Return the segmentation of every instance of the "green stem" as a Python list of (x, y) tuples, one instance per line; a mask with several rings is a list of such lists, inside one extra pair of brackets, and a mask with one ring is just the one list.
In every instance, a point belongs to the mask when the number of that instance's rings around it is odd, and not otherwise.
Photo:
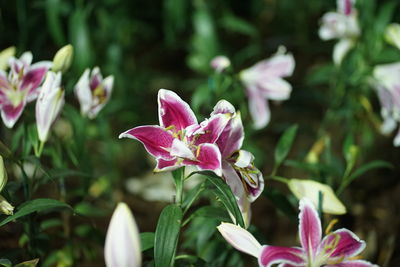
[(183, 196), (183, 186), (185, 178), (184, 176), (185, 170), (183, 166), (182, 169), (180, 172), (180, 178), (179, 176), (176, 180), (175, 178), (176, 192), (176, 194), (175, 203), (179, 205), (180, 206), (182, 206)]
[(39, 158), (40, 158), (41, 154), (42, 154), (45, 142), (41, 141), (40, 142), (38, 149), (37, 150), (35, 146), (35, 156)]
[(274, 176), (276, 175), (272, 176), (272, 174), (269, 178), (273, 180), (287, 184), (289, 181), (289, 179), (284, 177), (278, 176)]
[(204, 190), (205, 188), (204, 183), (203, 183), (192, 199), (190, 201), (185, 208), (183, 212), (183, 214), (187, 214), (186, 213), (190, 208), (191, 206), (198, 197)]

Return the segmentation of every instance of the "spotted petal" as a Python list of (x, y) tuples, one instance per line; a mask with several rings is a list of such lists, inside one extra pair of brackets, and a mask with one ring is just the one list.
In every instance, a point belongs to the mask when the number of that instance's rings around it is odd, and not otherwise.
[(167, 160), (172, 160), (174, 157), (170, 155), (170, 149), (174, 140), (174, 138), (171, 133), (167, 131), (163, 128), (159, 126), (140, 126), (131, 129), (125, 132), (120, 134), (119, 138), (124, 138), (124, 137), (138, 140), (144, 145), (146, 150), (152, 155), (157, 158), (161, 158)]
[(229, 223), (221, 223), (217, 228), (226, 241), (230, 243), (233, 247), (240, 251), (248, 254), (257, 258), (259, 257), (262, 247), (259, 243), (254, 237), (253, 235), (246, 230), (236, 225)]
[(364, 241), (359, 239), (354, 233), (349, 230), (343, 228), (336, 231), (328, 235), (323, 239), (321, 243), (320, 248), (321, 253), (326, 254), (324, 255), (329, 255), (329, 261), (335, 261), (335, 259), (345, 259), (350, 258), (359, 254), (363, 251), (366, 245)]
[(197, 120), (193, 112), (188, 104), (184, 101), (175, 93), (169, 90), (164, 89), (160, 89), (158, 93), (158, 97), (159, 115), (160, 126), (167, 128), (174, 125), (175, 130), (178, 131), (182, 130), (191, 125), (197, 124)]
[(263, 246), (261, 254), (259, 258), (259, 266), (269, 267), (275, 264), (285, 263), (294, 266), (305, 266), (305, 263), (302, 249), (293, 247), (291, 248), (287, 247), (267, 246)]
[(301, 245), (305, 252), (308, 257), (314, 258), (318, 249), (321, 239), (322, 235), (321, 224), (318, 214), (315, 208), (310, 200), (306, 198), (300, 199), (299, 229), (299, 234)]
[(228, 113), (226, 114), (217, 114), (213, 116), (212, 115), (210, 119), (207, 119), (201, 123), (199, 128), (193, 133), (193, 135), (197, 135), (198, 133), (198, 136), (194, 136), (195, 140), (195, 144), (210, 143), (212, 144), (215, 143), (222, 133), (231, 119), (231, 115)]

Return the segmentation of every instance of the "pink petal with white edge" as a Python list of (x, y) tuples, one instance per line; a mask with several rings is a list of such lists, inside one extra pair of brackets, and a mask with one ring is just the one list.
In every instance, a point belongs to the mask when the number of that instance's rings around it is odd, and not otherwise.
[(335, 261), (335, 258), (340, 259), (350, 258), (359, 254), (365, 249), (366, 245), (364, 241), (359, 239), (354, 233), (349, 230), (345, 229), (339, 229), (328, 235), (324, 237), (320, 245), (319, 250), (323, 253), (329, 255), (329, 259)]
[(287, 247), (267, 246), (263, 246), (261, 254), (259, 257), (259, 266), (269, 267), (275, 264), (285, 263), (289, 264), (293, 266), (300, 266), (304, 267), (305, 265), (303, 250), (300, 248), (293, 247), (291, 248)]
[(255, 239), (253, 235), (246, 230), (236, 225), (230, 223), (226, 223), (222, 222), (217, 228), (226, 241), (232, 245), (236, 249), (240, 251), (255, 257), (258, 258), (261, 252), (262, 247), (259, 242)]
[(198, 131), (200, 134), (196, 137), (195, 143), (196, 145), (204, 143), (211, 143), (211, 144), (215, 143), (222, 133), (229, 122), (231, 117), (232, 116), (228, 113), (229, 114), (217, 114), (213, 116), (209, 119), (202, 122), (201, 122), (200, 126), (202, 126), (193, 134), (196, 135)]
[(211, 116), (218, 114), (224, 114), (228, 113), (233, 114), (236, 112), (234, 106), (229, 102), (225, 100), (219, 100), (215, 106), (214, 105), (213, 111), (211, 114)]
[(28, 102), (34, 100), (38, 94), (37, 89), (43, 80), (47, 72), (53, 64), (50, 62), (44, 61), (33, 64), (27, 71), (24, 75), (23, 78), (21, 86), (22, 91), (23, 90), (28, 90)]
[(338, 11), (343, 14), (347, 16), (351, 14), (353, 11), (353, 0), (337, 0), (337, 3)]
[(161, 158), (160, 158), (158, 159), (157, 160), (157, 164), (155, 170), (154, 168), (154, 172), (171, 171), (181, 167), (182, 165), (178, 163), (178, 160), (176, 159), (169, 160), (165, 160)]
[(297, 266), (285, 263), (281, 263), (283, 264), (278, 265), (278, 267), (297, 267)]
[(238, 112), (233, 116), (218, 139), (216, 143), (221, 151), (223, 158), (227, 158), (240, 149), (243, 143), (244, 137), (244, 131), (240, 113)]
[(264, 127), (269, 123), (270, 119), (270, 110), (267, 101), (262, 94), (257, 88), (249, 87), (251, 88), (247, 88), (247, 92), (249, 100), (249, 108), (251, 116), (253, 120), (253, 127), (256, 129), (260, 129)]
[(164, 89), (160, 89), (158, 93), (159, 120), (161, 126), (167, 128), (174, 125), (176, 131), (182, 130), (188, 126), (193, 124), (197, 124), (197, 120), (193, 112), (188, 104), (180, 98), (177, 94), (172, 91)]
[(7, 128), (11, 128), (13, 127), (21, 115), (25, 106), (25, 102), (23, 100), (18, 106), (14, 107), (12, 104), (8, 103), (2, 105), (1, 114), (2, 119)]
[(119, 138), (128, 138), (135, 139), (141, 142), (144, 146), (147, 151), (152, 155), (157, 158), (162, 158), (168, 160), (175, 158), (171, 156), (169, 151), (172, 145), (174, 138), (171, 133), (167, 131), (163, 128), (159, 126), (140, 126), (131, 129), (119, 135)]
[(237, 173), (230, 163), (224, 160), (222, 163), (222, 167), (223, 177), (233, 193), (236, 197), (236, 198), (240, 198), (241, 196), (245, 195), (243, 184), (240, 177), (239, 177)]
[(370, 263), (370, 262), (362, 260), (352, 260), (350, 261), (344, 261), (341, 263), (333, 265), (326, 265), (326, 267), (379, 267), (378, 265)]
[(317, 212), (311, 201), (306, 198), (300, 200), (299, 226), (299, 236), (301, 244), (307, 256), (314, 258), (317, 252), (319, 244), (320, 244), (322, 235), (321, 223)]
[(196, 161), (185, 160), (184, 163), (186, 165), (195, 165), (197, 166), (199, 170), (208, 170), (212, 171), (219, 176), (222, 176), (221, 159), (221, 155), (219, 150), (217, 146), (213, 144), (211, 144), (205, 143), (207, 144), (202, 144), (198, 146), (197, 154), (196, 155)]

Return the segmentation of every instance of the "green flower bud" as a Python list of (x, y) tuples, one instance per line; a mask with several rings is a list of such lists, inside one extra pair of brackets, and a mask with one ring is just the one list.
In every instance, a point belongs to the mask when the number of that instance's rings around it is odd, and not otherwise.
[(385, 40), (390, 44), (400, 49), (400, 24), (396, 23), (392, 23), (386, 28), (385, 33)]
[(66, 72), (69, 68), (71, 66), (73, 55), (73, 46), (69, 44), (63, 47), (58, 51), (54, 57), (52, 70), (55, 72)]
[(0, 212), (5, 214), (8, 215), (13, 215), (13, 212), (14, 208), (4, 197), (0, 195)]

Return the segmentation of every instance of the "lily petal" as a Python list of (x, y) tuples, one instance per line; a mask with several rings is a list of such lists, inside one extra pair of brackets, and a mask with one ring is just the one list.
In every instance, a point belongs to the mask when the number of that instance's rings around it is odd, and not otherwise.
[(233, 105), (229, 102), (225, 100), (219, 100), (215, 106), (214, 105), (213, 111), (211, 114), (211, 116), (218, 114), (224, 114), (228, 113), (233, 114), (235, 113), (235, 109)]
[[(291, 76), (293, 73), (295, 66), (295, 61), (293, 55), (289, 53), (290, 54), (283, 54), (279, 49), (277, 53), (269, 59), (262, 61), (255, 66), (259, 72), (267, 72), (269, 77), (284, 77)], [(286, 51), (286, 48), (283, 47), (283, 50)]]
[(265, 98), (278, 101), (281, 101), (289, 99), (292, 90), (292, 86), (286, 81), (280, 78), (267, 78), (260, 80), (259, 85), (259, 87), (260, 91)]
[(221, 134), (216, 142), (221, 152), (223, 158), (226, 158), (230, 156), (235, 152), (239, 150), (242, 146), (244, 138), (244, 130), (241, 118), (240, 112), (236, 112), (231, 119)]
[(248, 254), (257, 258), (258, 258), (261, 252), (262, 247), (259, 242), (255, 239), (253, 235), (246, 230), (236, 225), (230, 223), (226, 223), (222, 222), (217, 228), (218, 230), (225, 239), (228, 242), (236, 249), (240, 251)]
[(350, 15), (353, 11), (353, 2), (355, 1), (349, 0), (337, 0), (337, 3), (338, 11), (343, 14), (347, 16), (348, 15)]
[(174, 158), (174, 157), (170, 155), (169, 149), (170, 149), (175, 138), (173, 137), (171, 133), (167, 131), (163, 128), (159, 126), (140, 126), (131, 129), (119, 135), (119, 138), (128, 138), (135, 139), (141, 142), (144, 146), (147, 151), (152, 155), (157, 158), (161, 158), (166, 160), (170, 160)]
[(264, 127), (269, 123), (270, 119), (270, 110), (267, 102), (263, 95), (261, 94), (257, 88), (253, 88), (251, 87), (247, 89), (247, 92), (249, 100), (249, 108), (251, 116), (253, 120), (253, 127), (256, 129), (260, 129)]
[(350, 261), (344, 261), (341, 263), (333, 265), (326, 265), (326, 267), (378, 267), (378, 265), (373, 264), (367, 261), (361, 260), (352, 260)]
[(28, 90), (27, 102), (33, 101), (37, 97), (38, 93), (37, 89), (43, 80), (47, 72), (51, 67), (52, 63), (48, 61), (44, 61), (33, 64), (28, 71), (24, 74), (21, 86), (22, 91), (23, 90)]
[(329, 255), (329, 261), (335, 261), (335, 258), (339, 259), (343, 259), (350, 258), (359, 254), (365, 249), (366, 245), (364, 241), (359, 239), (354, 233), (347, 229), (343, 228), (335, 231), (324, 238), (321, 243), (320, 248), (321, 253)]
[(263, 246), (261, 254), (259, 258), (259, 262), (260, 266), (269, 267), (275, 264), (284, 263), (289, 264), (293, 266), (305, 266), (305, 262), (303, 257), (303, 249), (294, 247), (291, 248), (287, 247), (267, 246)]
[(348, 52), (353, 48), (355, 44), (354, 40), (353, 40), (349, 38), (343, 38), (345, 39), (341, 39), (334, 47), (333, 56), (333, 60), (336, 65), (340, 65), (342, 61)]
[(206, 143), (198, 146), (197, 154), (196, 157), (196, 161), (192, 161), (186, 160), (185, 159), (184, 164), (191, 165), (195, 165), (201, 170), (210, 170), (214, 172), (219, 176), (222, 176), (221, 157), (221, 156), (220, 152), (218, 148), (215, 144), (210, 144)]
[(161, 158), (160, 158), (158, 159), (157, 160), (157, 164), (155, 170), (154, 168), (154, 172), (172, 171), (181, 167), (182, 165), (178, 163), (178, 160), (176, 159), (169, 160), (165, 160)]
[(194, 113), (191, 109), (189, 105), (184, 101), (175, 93), (169, 90), (164, 89), (160, 89), (158, 93), (158, 98), (159, 116), (160, 126), (167, 128), (174, 125), (176, 131), (180, 131), (193, 124), (197, 124), (197, 120)]
[(8, 128), (12, 128), (21, 115), (26, 103), (23, 100), (19, 105), (15, 107), (10, 103), (3, 103), (1, 111), (1, 116), (4, 123)]
[(399, 128), (398, 132), (395, 137), (393, 141), (394, 146), (399, 147), (400, 145), (400, 130)]
[(198, 133), (199, 135), (193, 138), (196, 138), (195, 143), (196, 145), (204, 143), (211, 143), (211, 144), (215, 143), (222, 133), (229, 122), (231, 117), (232, 116), (228, 113), (224, 114), (217, 114), (213, 116), (209, 119), (202, 122), (199, 129), (192, 134), (196, 135)]
[(90, 73), (90, 69), (85, 69), (84, 73), (82, 75), (78, 81), (74, 89), (75, 93), (76, 96), (80, 104), (81, 113), (84, 114), (88, 114), (91, 108), (92, 102), (92, 95), (89, 84), (90, 84), (89, 77)]
[(170, 155), (173, 156), (194, 160), (195, 160), (195, 156), (191, 150), (188, 147), (185, 142), (175, 138), (173, 141), (171, 148)]
[(314, 206), (310, 200), (306, 198), (300, 200), (299, 226), (299, 236), (301, 244), (305, 252), (308, 257), (315, 258), (316, 253), (321, 240), (322, 234), (321, 223), (317, 212)]

